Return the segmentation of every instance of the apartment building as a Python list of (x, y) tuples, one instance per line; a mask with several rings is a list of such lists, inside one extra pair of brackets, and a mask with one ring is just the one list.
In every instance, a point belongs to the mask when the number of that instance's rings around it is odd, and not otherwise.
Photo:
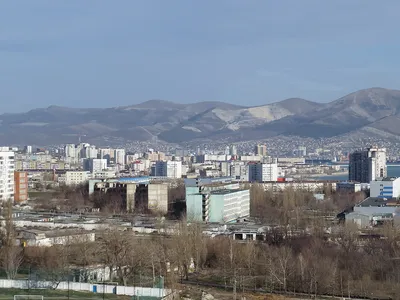
[(372, 148), (368, 148), (365, 150), (357, 151), (350, 154), (349, 163), (349, 181), (355, 181), (363, 183), (368, 183), (377, 179), (387, 177), (386, 156), (386, 148), (380, 148), (374, 147)]
[(256, 144), (254, 151), (255, 155), (259, 155), (265, 157), (263, 156), (267, 156), (267, 149), (266, 145), (262, 145), (258, 144), (257, 146)]
[(107, 159), (103, 159), (92, 158), (88, 159), (85, 159), (84, 162), (84, 170), (93, 173), (99, 172), (103, 171), (107, 169)]
[(272, 163), (268, 164), (264, 163), (252, 163), (248, 164), (248, 181), (253, 182), (262, 182), (277, 181), (278, 177), (278, 167), (277, 163)]
[(115, 164), (123, 167), (124, 165), (125, 167), (125, 149), (115, 149), (114, 158)]
[(28, 174), (27, 172), (15, 171), (14, 174), (14, 201), (18, 202), (22, 202), (28, 200)]
[(91, 178), (91, 173), (86, 171), (67, 171), (67, 172), (58, 178), (59, 183), (62, 184), (69, 186), (77, 185), (85, 183)]
[(14, 151), (9, 151), (9, 147), (0, 147), (0, 201), (14, 200), (14, 172), (15, 168), (14, 161)]
[(182, 162), (180, 161), (157, 161), (153, 167), (152, 168), (152, 176), (164, 177), (173, 178), (181, 178), (182, 176)]
[(202, 222), (228, 223), (243, 217), (249, 216), (250, 212), (250, 193), (248, 189), (241, 189), (239, 183), (232, 183), (226, 178), (211, 178), (207, 180), (191, 179), (185, 179), (186, 199), (186, 214), (189, 222)]

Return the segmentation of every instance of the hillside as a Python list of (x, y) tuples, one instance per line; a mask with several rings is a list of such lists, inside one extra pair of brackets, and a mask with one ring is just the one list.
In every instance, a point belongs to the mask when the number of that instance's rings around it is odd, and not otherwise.
[(396, 136), (400, 134), (400, 91), (380, 88), (371, 88), (352, 93), (329, 103), (318, 103), (298, 98), (294, 98), (256, 107), (247, 107), (211, 101), (188, 104), (182, 104), (161, 100), (152, 100), (131, 106), (107, 108), (103, 109), (93, 108), (80, 109), (56, 106), (32, 110), (25, 113), (0, 115), (0, 138), (3, 144), (34, 144), (43, 145), (76, 142), (79, 135), (85, 135), (87, 140), (110, 137), (128, 140), (149, 140), (155, 137), (168, 142), (178, 143), (199, 139), (213, 140), (229, 137), (235, 140), (248, 139), (260, 139), (278, 135), (292, 135), (308, 137), (330, 137), (349, 133), (370, 132), (379, 135), (389, 134)]

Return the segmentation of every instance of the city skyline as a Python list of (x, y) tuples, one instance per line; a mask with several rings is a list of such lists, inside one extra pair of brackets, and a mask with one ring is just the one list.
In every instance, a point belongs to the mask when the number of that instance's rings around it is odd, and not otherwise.
[(250, 2), (232, 1), (206, 1), (191, 3), (176, 0), (167, 3), (160, 1), (120, 1), (118, 6), (111, 2), (77, 1), (60, 2), (48, 1), (36, 1), (4, 2), (0, 14), (0, 24), (4, 30), (0, 44), (0, 60), (4, 70), (0, 80), (0, 98), (4, 99), (0, 113), (25, 111), (30, 109), (52, 105), (79, 107), (104, 107), (130, 105), (153, 99), (163, 99), (181, 103), (191, 103), (201, 101), (220, 101), (257, 106), (292, 97), (299, 97), (318, 102), (327, 102), (357, 90), (370, 87), (400, 88), (399, 72), (396, 57), (399, 44), (395, 29), (398, 22), (396, 14), (400, 5), (397, 1), (336, 1), (332, 4), (318, 1)]

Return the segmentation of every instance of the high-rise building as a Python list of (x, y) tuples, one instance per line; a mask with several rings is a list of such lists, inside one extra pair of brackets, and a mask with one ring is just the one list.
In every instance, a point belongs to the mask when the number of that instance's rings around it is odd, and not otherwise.
[(67, 159), (70, 158), (75, 158), (77, 157), (76, 148), (74, 144), (67, 144), (65, 147), (65, 156)]
[(26, 145), (24, 149), (26, 154), (32, 154), (32, 146), (27, 145), (27, 147)]
[(156, 176), (172, 178), (181, 178), (182, 176), (182, 162), (180, 161), (157, 161), (153, 167), (152, 168), (152, 176)]
[(22, 202), (28, 200), (28, 176), (27, 172), (15, 171), (14, 174), (14, 192), (15, 190), (14, 197), (14, 201), (18, 202)]
[(114, 150), (109, 148), (103, 148), (105, 149), (100, 149), (100, 157), (97, 157), (101, 159), (106, 159), (108, 164), (110, 163), (111, 158), (115, 157), (114, 156)]
[(125, 149), (115, 149), (114, 155), (115, 163), (115, 164), (123, 167), (124, 165), (125, 167)]
[(99, 172), (103, 171), (107, 169), (107, 160), (105, 159), (90, 158), (84, 160), (84, 170), (93, 173)]
[(230, 145), (229, 148), (229, 155), (234, 156), (238, 155), (237, 154), (237, 147), (234, 145)]
[(86, 158), (88, 159), (93, 158), (97, 158), (98, 156), (98, 151), (96, 147), (97, 146), (87, 144), (83, 146), (80, 152), (80, 158)]
[(260, 182), (277, 181), (278, 177), (278, 167), (277, 163), (251, 163), (249, 164), (248, 165), (248, 181), (253, 182)]
[(258, 144), (259, 145), (256, 145), (254, 150), (255, 154), (255, 155), (266, 156), (267, 156), (267, 149), (266, 145), (262, 145)]
[(14, 201), (14, 172), (15, 168), (14, 161), (14, 152), (9, 150), (9, 148), (5, 147), (0, 147), (0, 201), (10, 200)]
[(371, 147), (366, 150), (357, 151), (350, 154), (349, 161), (349, 180), (364, 183), (368, 183), (377, 179), (387, 177), (386, 156), (386, 149), (384, 148)]

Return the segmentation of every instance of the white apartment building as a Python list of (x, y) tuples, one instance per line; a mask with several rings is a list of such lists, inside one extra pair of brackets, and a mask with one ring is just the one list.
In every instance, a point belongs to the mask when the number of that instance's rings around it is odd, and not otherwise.
[(60, 184), (64, 184), (68, 186), (70, 186), (82, 184), (88, 181), (91, 177), (91, 176), (90, 172), (84, 171), (67, 171), (64, 175), (59, 177), (59, 182)]
[(14, 201), (14, 171), (15, 167), (14, 160), (14, 151), (9, 151), (9, 147), (0, 147), (0, 201), (10, 200)]
[(267, 156), (267, 149), (266, 145), (262, 145), (258, 144), (257, 146), (256, 144), (254, 151), (255, 155), (263, 156)]
[(400, 178), (381, 178), (370, 182), (370, 197), (387, 198), (396, 198), (400, 197)]
[(180, 161), (165, 161), (167, 162), (161, 161), (157, 161), (153, 167), (152, 168), (152, 176), (156, 176), (172, 178), (181, 178), (182, 176), (182, 162)]
[(92, 173), (99, 172), (100, 172), (107, 169), (107, 159), (103, 159), (91, 158), (84, 161), (84, 167), (85, 171), (88, 171)]
[(98, 154), (98, 149), (93, 145), (85, 144), (81, 150), (80, 157), (83, 158), (97, 158)]
[(115, 149), (114, 155), (115, 163), (116, 165), (125, 166), (125, 149)]
[(77, 158), (76, 148), (74, 144), (67, 144), (65, 147), (65, 157), (68, 159), (72, 159)]
[(277, 181), (278, 177), (278, 167), (277, 163), (272, 163), (268, 164), (264, 163), (252, 163), (248, 164), (248, 181), (253, 182), (260, 182)]

